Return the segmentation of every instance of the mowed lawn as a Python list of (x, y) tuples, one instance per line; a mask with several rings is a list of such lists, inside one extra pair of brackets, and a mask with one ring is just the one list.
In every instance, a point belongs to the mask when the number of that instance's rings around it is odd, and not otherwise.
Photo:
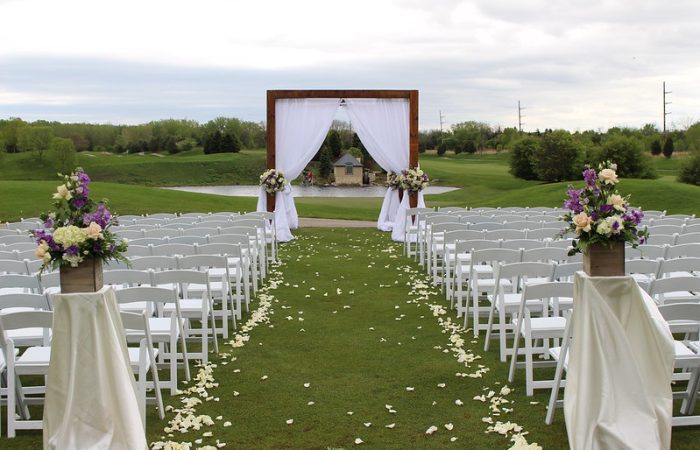
[[(255, 198), (233, 197), (160, 190), (153, 186), (255, 184), (264, 166), (264, 151), (257, 150), (231, 155), (202, 155), (196, 152), (172, 156), (135, 155), (123, 156), (81, 153), (78, 162), (82, 164), (95, 181), (93, 185), (96, 198), (107, 197), (115, 211), (121, 214), (139, 214), (161, 212), (249, 211), (255, 209)], [(509, 174), (508, 154), (496, 154), (445, 156), (421, 155), (421, 165), (429, 174), (435, 185), (460, 187), (458, 191), (426, 196), (427, 206), (502, 206), (561, 206), (568, 183), (543, 183), (518, 179)], [(52, 171), (40, 165), (33, 170), (30, 155), (6, 155), (0, 171), (0, 221), (8, 221), (37, 215), (50, 207), (50, 198), (58, 180)], [(624, 179), (620, 185), (622, 192), (632, 195), (632, 204), (651, 210), (665, 210), (669, 213), (700, 214), (700, 187), (680, 183), (674, 180), (681, 160), (656, 159), (654, 163), (661, 177), (655, 180)], [(381, 198), (296, 198), (296, 204), (300, 215), (306, 217), (338, 218), (372, 220), (377, 217), (381, 203)]]
[[(213, 425), (168, 435), (164, 430), (177, 414), (169, 409), (163, 422), (149, 406), (147, 431), (149, 442), (166, 441), (193, 442), (193, 448), (225, 442), (227, 448), (260, 449), (316, 449), (357, 447), (355, 440), (362, 439), (361, 447), (376, 449), (436, 449), (445, 448), (508, 449), (510, 437), (488, 432), (489, 422), (510, 422), (521, 426), (527, 440), (548, 449), (567, 449), (567, 438), (562, 409), (557, 410), (553, 425), (543, 423), (549, 391), (539, 390), (533, 398), (524, 396), (524, 374), (519, 371), (513, 384), (507, 383), (507, 366), (499, 361), (496, 348), (483, 352), (483, 336), (475, 340), (470, 332), (457, 333), (463, 340), (463, 348), (472, 361), (465, 365), (456, 359), (458, 344), (449, 329), (450, 321), (457, 321), (437, 289), (428, 286), (416, 263), (401, 255), (401, 245), (390, 241), (388, 234), (368, 229), (311, 229), (298, 232), (296, 241), (281, 245), (281, 264), (267, 282), (270, 308), (263, 316), (245, 312), (240, 330), (250, 337), (241, 348), (222, 344), (222, 355), (212, 355), (214, 383), (202, 396), (202, 403), (194, 406), (193, 414), (211, 416)], [(16, 440), (0, 439), (1, 449), (41, 449), (41, 433), (24, 431)], [(674, 429), (672, 449), (696, 449), (700, 430), (696, 427)], [(177, 409), (191, 394), (169, 397), (166, 393), (166, 404)], [(490, 410), (489, 392), (507, 401), (495, 412)], [(245, 326), (250, 317), (261, 317), (259, 326)], [(551, 377), (551, 370), (539, 370), (535, 377)], [(261, 304), (259, 299), (250, 305), (254, 312)], [(433, 425), (437, 429), (431, 435), (425, 432)], [(183, 389), (195, 384), (182, 384)]]

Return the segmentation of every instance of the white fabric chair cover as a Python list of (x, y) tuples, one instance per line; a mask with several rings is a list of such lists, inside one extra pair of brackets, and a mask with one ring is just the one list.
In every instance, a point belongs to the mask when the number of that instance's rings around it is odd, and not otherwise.
[[(404, 236), (406, 224), (406, 211), (409, 207), (409, 194), (405, 191), (403, 197), (396, 212), (394, 224), (392, 232), (392, 240), (402, 242), (404, 241)], [(417, 207), (424, 208), (425, 204), (423, 196), (423, 192), (418, 192), (418, 200)]]

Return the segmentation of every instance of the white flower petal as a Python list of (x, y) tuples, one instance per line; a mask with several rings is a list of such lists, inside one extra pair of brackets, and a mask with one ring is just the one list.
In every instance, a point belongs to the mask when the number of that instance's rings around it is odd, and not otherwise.
[(286, 423), (289, 425), (293, 424), (294, 420), (292, 419), (288, 419), (287, 418)]

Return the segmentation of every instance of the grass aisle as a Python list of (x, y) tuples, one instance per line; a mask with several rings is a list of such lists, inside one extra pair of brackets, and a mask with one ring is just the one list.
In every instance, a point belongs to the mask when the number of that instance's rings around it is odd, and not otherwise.
[[(210, 394), (219, 397), (219, 402), (205, 402), (196, 412), (214, 417), (213, 434), (194, 445), (214, 444), (216, 439), (234, 448), (353, 448), (360, 439), (367, 448), (510, 448), (510, 438), (495, 433), (485, 434), (489, 424), (481, 420), (489, 415), (489, 390), (495, 390), (494, 398), (507, 398), (510, 402), (500, 406), (502, 414), (488, 420), (536, 423), (541, 432), (527, 437), (551, 448), (564, 448), (566, 439), (561, 419), (552, 427), (544, 427), (544, 405), (531, 405), (513, 393), (501, 396), (505, 372), (491, 358), (477, 359), (468, 365), (458, 362), (454, 350), (460, 344), (437, 321), (452, 314), (427, 306), (432, 303), (442, 304), (441, 297), (421, 285), (422, 276), (416, 276), (416, 266), (401, 255), (401, 246), (390, 242), (387, 235), (370, 230), (313, 230), (298, 232), (298, 239), (282, 246), (282, 280), (272, 294), (270, 321), (251, 332), (243, 348), (234, 348), (213, 373), (220, 386)], [(207, 428), (173, 436), (172, 440), (195, 442)], [(472, 344), (468, 335), (464, 346), (476, 349), (462, 352), (465, 360), (479, 354), (480, 344)], [(485, 402), (472, 399), (484, 394)], [(150, 433), (153, 441), (163, 435)], [(220, 426), (230, 420), (231, 426)]]

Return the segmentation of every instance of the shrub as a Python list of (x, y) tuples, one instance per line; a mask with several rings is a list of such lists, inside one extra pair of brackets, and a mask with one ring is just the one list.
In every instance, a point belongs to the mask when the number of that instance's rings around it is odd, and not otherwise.
[(445, 140), (441, 140), (437, 147), (437, 155), (441, 156), (445, 154), (447, 152), (448, 146), (447, 141)]
[(635, 138), (617, 135), (607, 139), (597, 154), (594, 164), (610, 161), (617, 164), (617, 172), (619, 176), (626, 178), (655, 178), (656, 176), (648, 155), (644, 153), (643, 146), (640, 141)]
[(663, 153), (666, 158), (671, 158), (672, 155), (674, 151), (674, 146), (672, 138), (670, 136), (666, 138), (666, 139), (663, 146)]
[(650, 147), (652, 155), (657, 156), (661, 154), (662, 152), (662, 147), (659, 139), (654, 139), (651, 143)]
[(539, 140), (531, 137), (526, 137), (516, 142), (511, 150), (510, 167), (510, 172), (513, 176), (527, 180), (532, 180), (537, 179), (533, 165), (533, 154), (535, 149), (539, 147)]
[(580, 171), (580, 152), (577, 145), (569, 133), (563, 130), (556, 130), (544, 134), (539, 146), (533, 150), (533, 167), (538, 179), (544, 181), (553, 182), (573, 179), (578, 178)]
[(468, 140), (466, 141), (465, 141), (462, 148), (462, 152), (472, 154), (476, 153), (477, 149), (475, 142), (472, 140)]
[(681, 170), (679, 175), (678, 180), (684, 183), (692, 184), (700, 186), (700, 152), (689, 159), (688, 163), (683, 166)]

